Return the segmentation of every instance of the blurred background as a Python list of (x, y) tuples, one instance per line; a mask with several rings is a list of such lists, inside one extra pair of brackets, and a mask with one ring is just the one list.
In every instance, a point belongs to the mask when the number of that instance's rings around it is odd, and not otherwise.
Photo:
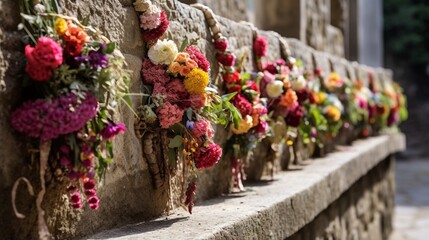
[(237, 21), (250, 21), (257, 27), (264, 30), (273, 30), (286, 37), (298, 39), (317, 50), (326, 52), (373, 67), (383, 67), (392, 69), (394, 73), (394, 78), (404, 89), (409, 101), (409, 119), (401, 125), (401, 129), (407, 136), (407, 150), (398, 157), (405, 159), (418, 159), (429, 158), (429, 135), (425, 133), (429, 126), (429, 0), (289, 0), (179, 0), (185, 3), (201, 3), (210, 7), (218, 15)]

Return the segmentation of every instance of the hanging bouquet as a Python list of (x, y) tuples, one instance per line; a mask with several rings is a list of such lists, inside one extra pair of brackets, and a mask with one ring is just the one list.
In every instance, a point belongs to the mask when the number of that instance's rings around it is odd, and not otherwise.
[(369, 71), (368, 73), (369, 83), (369, 89), (371, 93), (371, 98), (368, 104), (369, 113), (368, 120), (370, 124), (371, 128), (373, 134), (377, 134), (380, 130), (388, 127), (388, 120), (391, 110), (391, 101), (393, 106), (395, 101), (394, 97), (390, 98), (386, 91), (383, 91), (382, 87), (379, 82), (375, 78), (373, 72)]
[[(100, 31), (74, 18), (59, 14), (59, 7), (52, 1), (42, 1), (34, 6), (30, 0), (22, 0), (21, 5), (23, 22), (18, 27), (28, 32), (24, 39), (26, 43), (25, 50), (26, 63), (23, 81), (23, 89), (26, 97), (25, 102), (11, 114), (11, 126), (19, 132), (38, 141), (40, 150), (40, 176), (42, 188), (37, 201), (39, 216), (39, 233), (41, 238), (49, 234), (44, 223), (41, 203), (45, 191), (44, 182), (44, 175), (49, 164), (58, 180), (65, 181), (67, 185), (66, 190), (71, 208), (83, 208), (85, 201), (91, 209), (98, 209), (100, 200), (97, 196), (97, 182), (106, 172), (108, 165), (113, 159), (113, 139), (126, 130), (125, 124), (114, 122), (113, 117), (117, 111), (118, 100), (130, 104), (124, 98), (128, 92), (129, 72), (124, 70), (125, 60), (119, 51), (115, 49), (115, 45), (102, 35)], [(17, 216), (23, 217), (15, 210)]]
[[(186, 194), (185, 204), (191, 214), (196, 187), (195, 180), (197, 176), (197, 169), (209, 168), (218, 162), (222, 154), (222, 150), (220, 146), (213, 142), (214, 132), (212, 125), (214, 123), (227, 124), (231, 121), (238, 121), (239, 114), (229, 101), (233, 95), (220, 97), (214, 87), (210, 85), (209, 71), (211, 66), (203, 53), (194, 45), (197, 41), (186, 39), (179, 48), (174, 41), (167, 39), (162, 40), (148, 37), (162, 37), (160, 27), (167, 22), (164, 12), (148, 1), (136, 1), (136, 10), (140, 15), (143, 38), (151, 41), (146, 42), (148, 47), (147, 58), (143, 59), (142, 72), (144, 87), (143, 104), (140, 108), (140, 119), (143, 141), (143, 151), (149, 165), (149, 169), (153, 178), (154, 187), (158, 188), (163, 184), (163, 180), (177, 164), (179, 156), (183, 161), (183, 172), (191, 172), (191, 179), (185, 194), (182, 185), (182, 195)], [(137, 7), (143, 3), (149, 3), (146, 12)], [(157, 135), (160, 135), (160, 145), (156, 144)], [(184, 185), (187, 176), (182, 176)], [(157, 24), (153, 24), (148, 18), (152, 19)], [(168, 28), (161, 27), (164, 31)]]

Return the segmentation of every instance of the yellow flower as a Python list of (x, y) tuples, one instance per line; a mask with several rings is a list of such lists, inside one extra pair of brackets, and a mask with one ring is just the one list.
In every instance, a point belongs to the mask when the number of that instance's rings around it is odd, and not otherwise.
[(338, 121), (340, 119), (341, 115), (341, 111), (337, 107), (330, 105), (332, 106), (327, 106), (325, 109), (326, 114), (330, 117), (335, 121)]
[(239, 134), (246, 133), (253, 125), (253, 119), (250, 115), (246, 115), (246, 117), (240, 120), (238, 127), (239, 128), (235, 128), (234, 123), (232, 126), (231, 124), (231, 129), (234, 134)]
[(316, 104), (320, 104), (324, 102), (326, 98), (326, 93), (322, 92), (318, 92), (316, 95)]
[(62, 18), (58, 18), (55, 23), (55, 30), (59, 36), (63, 36), (65, 32), (66, 32), (68, 28), (67, 21)]
[(184, 86), (188, 93), (193, 94), (201, 94), (205, 93), (205, 88), (208, 86), (209, 82), (209, 78), (208, 73), (200, 69), (196, 68), (193, 69), (193, 70), (188, 73), (184, 81)]
[(331, 72), (327, 79), (325, 79), (325, 83), (328, 88), (328, 89), (332, 90), (336, 88), (338, 88), (342, 86), (344, 82), (341, 78), (340, 75), (335, 72)]

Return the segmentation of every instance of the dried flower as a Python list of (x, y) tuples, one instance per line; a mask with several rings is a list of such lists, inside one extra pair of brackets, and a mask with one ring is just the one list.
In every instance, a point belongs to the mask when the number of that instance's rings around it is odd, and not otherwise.
[(149, 59), (155, 64), (160, 64), (169, 65), (174, 60), (176, 55), (177, 55), (178, 51), (176, 44), (171, 40), (163, 39), (165, 40), (158, 40), (155, 45), (154, 45), (149, 49), (148, 54)]
[(188, 185), (186, 192), (186, 197), (185, 202), (184, 204), (189, 207), (188, 208), (189, 213), (192, 214), (192, 210), (194, 205), (194, 198), (196, 194), (196, 186), (195, 182), (190, 182)]
[(158, 115), (160, 122), (161, 127), (165, 129), (181, 121), (183, 116), (184, 110), (179, 108), (176, 104), (172, 104), (169, 102), (165, 102), (162, 106), (158, 108)]
[(184, 81), (184, 86), (188, 93), (193, 94), (201, 94), (205, 93), (205, 88), (208, 86), (209, 82), (209, 78), (208, 73), (200, 69), (196, 68), (195, 68), (187, 75)]

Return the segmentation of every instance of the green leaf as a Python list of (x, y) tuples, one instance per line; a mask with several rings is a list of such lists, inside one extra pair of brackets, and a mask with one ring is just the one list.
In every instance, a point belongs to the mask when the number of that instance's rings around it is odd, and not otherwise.
[(86, 17), (82, 19), (81, 24), (85, 26), (88, 26), (89, 22), (89, 16), (86, 16)]
[(175, 165), (177, 160), (176, 153), (174, 149), (170, 148), (168, 151), (169, 164), (170, 166), (174, 166)]
[(177, 135), (172, 139), (170, 140), (169, 144), (169, 148), (176, 148), (182, 145), (183, 141), (183, 139), (181, 135)]
[(238, 94), (238, 92), (234, 92), (232, 93), (226, 94), (222, 96), (222, 101), (230, 101), (234, 96)]
[(185, 49), (189, 44), (189, 40), (187, 36), (185, 36), (185, 39), (182, 43), (179, 49), (179, 52), (183, 52)]
[(104, 48), (103, 53), (108, 54), (112, 54), (116, 46), (117, 45), (113, 42), (111, 42), (107, 44), (105, 50)]
[(248, 80), (251, 79), (251, 74), (249, 73), (244, 73), (240, 74), (240, 79), (244, 80)]

